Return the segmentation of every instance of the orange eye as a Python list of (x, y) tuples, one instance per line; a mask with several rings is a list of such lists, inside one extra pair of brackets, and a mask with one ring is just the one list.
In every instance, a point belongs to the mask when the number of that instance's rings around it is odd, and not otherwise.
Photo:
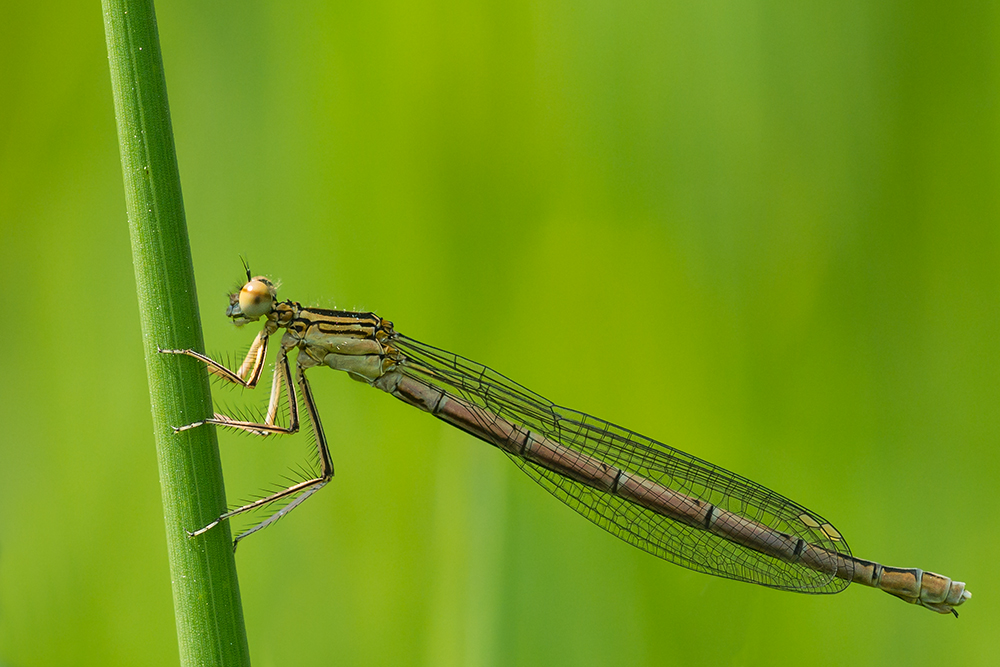
[(272, 311), (274, 297), (270, 283), (260, 278), (254, 278), (245, 284), (239, 294), (239, 307), (244, 317), (250, 320), (256, 320)]

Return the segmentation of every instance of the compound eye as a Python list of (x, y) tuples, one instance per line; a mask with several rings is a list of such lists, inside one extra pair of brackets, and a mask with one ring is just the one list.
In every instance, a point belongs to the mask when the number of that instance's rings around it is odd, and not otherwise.
[(239, 294), (239, 307), (244, 317), (250, 320), (256, 320), (272, 311), (274, 297), (270, 283), (259, 278), (254, 278), (243, 286)]

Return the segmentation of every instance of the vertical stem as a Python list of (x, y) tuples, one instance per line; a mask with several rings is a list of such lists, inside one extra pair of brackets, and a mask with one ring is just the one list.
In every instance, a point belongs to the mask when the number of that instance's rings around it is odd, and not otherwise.
[(170, 426), (189, 423), (212, 415), (207, 375), (202, 365), (190, 359), (156, 353), (158, 347), (203, 350), (203, 341), (157, 30), (152, 0), (102, 0), (139, 306), (152, 409), (180, 654), (182, 665), (249, 665), (249, 656), (229, 528), (227, 523), (194, 540), (185, 533), (205, 525), (226, 510), (221, 465), (214, 429), (210, 426), (175, 434)]

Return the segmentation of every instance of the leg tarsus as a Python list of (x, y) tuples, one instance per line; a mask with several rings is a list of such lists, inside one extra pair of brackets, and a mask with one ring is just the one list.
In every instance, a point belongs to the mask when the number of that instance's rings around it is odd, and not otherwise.
[(225, 514), (215, 520), (211, 522), (203, 527), (197, 530), (193, 531), (186, 531), (189, 537), (192, 538), (197, 537), (205, 533), (219, 525), (225, 518), (227, 518)]
[(193, 423), (181, 426), (171, 426), (175, 433), (179, 433), (188, 430), (204, 425), (211, 422), (211, 420), (201, 420)]

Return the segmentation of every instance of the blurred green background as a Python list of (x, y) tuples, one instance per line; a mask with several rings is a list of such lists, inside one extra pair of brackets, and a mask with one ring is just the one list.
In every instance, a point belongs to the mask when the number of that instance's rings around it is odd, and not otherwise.
[[(834, 597), (796, 595), (694, 574), (633, 549), (590, 524), (537, 487), (499, 452), (339, 373), (311, 374), (338, 467), (335, 481), (290, 517), (244, 543), (237, 556), (252, 657), (256, 665), (767, 664), (789, 660), (817, 665), (996, 664), (1000, 541), (1000, 333), (1000, 13), (995, 4), (841, 2), (831, 6), (778, 3), (547, 2), (157, 3), (161, 38), (208, 350), (219, 354), (245, 349), (254, 332), (234, 329), (223, 316), (226, 291), (241, 279), (240, 253), (282, 285), (279, 295), (309, 304), (374, 310), (411, 336), (482, 361), (556, 401), (627, 426), (755, 479), (832, 519), (860, 557), (937, 571), (967, 582), (975, 596), (955, 621), (857, 585)], [(100, 4), (56, 1), (43, 8), (7, 2), (0, 30), (0, 252), (7, 315), (0, 338), (0, 663), (7, 665), (176, 665), (177, 651), (157, 475)], [(266, 488), (302, 457), (306, 439), (260, 441), (221, 433), (228, 496), (233, 503)], [(258, 403), (266, 396), (215, 391), (222, 405)]]

